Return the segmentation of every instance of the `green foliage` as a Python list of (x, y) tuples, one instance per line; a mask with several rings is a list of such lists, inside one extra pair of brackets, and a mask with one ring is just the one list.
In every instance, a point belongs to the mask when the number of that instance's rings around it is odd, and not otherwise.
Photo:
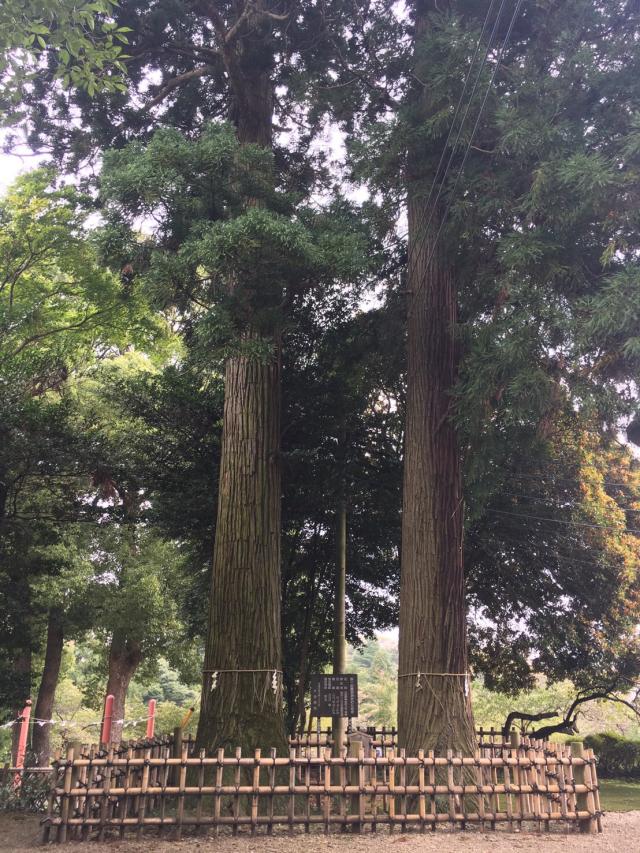
[[(155, 698), (160, 703), (171, 703), (184, 710), (196, 704), (199, 699), (199, 672), (193, 672), (193, 683), (185, 683), (182, 679), (180, 673), (171, 667), (166, 659), (160, 657), (157, 667), (157, 674), (155, 679), (142, 681), (139, 676), (132, 685), (130, 691), (132, 697), (139, 694), (141, 699), (146, 702), (151, 698)], [(160, 729), (164, 732), (169, 729)]]
[(3, 385), (28, 382), (29, 393), (41, 395), (60, 386), (69, 373), (84, 366), (96, 350), (125, 346), (134, 339), (147, 346), (163, 331), (156, 318), (147, 318), (139, 296), (125, 293), (119, 279), (99, 265), (86, 230), (86, 221), (91, 209), (90, 199), (68, 186), (55, 187), (56, 173), (47, 169), (39, 169), (20, 177), (0, 201), (0, 331), (2, 338), (0, 365)]
[(153, 660), (181, 630), (175, 598), (171, 593), (181, 572), (181, 556), (178, 548), (140, 525), (135, 528), (111, 524), (95, 531), (90, 547), (94, 569), (93, 583), (89, 589), (97, 615), (96, 631), (103, 648), (108, 647), (109, 638), (118, 634), (139, 645), (145, 660)]
[(156, 315), (150, 315), (140, 294), (124, 293), (120, 280), (99, 264), (85, 224), (92, 207), (88, 198), (59, 182), (52, 170), (40, 169), (21, 177), (0, 201), (0, 388), (0, 601), (4, 615), (0, 628), (3, 652), (0, 656), (2, 713), (11, 715), (31, 692), (30, 658), (38, 650), (49, 607), (62, 609), (68, 634), (88, 628), (93, 612), (86, 595), (94, 574), (90, 560), (91, 538), (86, 522), (97, 517), (88, 489), (101, 464), (95, 438), (97, 419), (87, 431), (78, 388), (96, 383), (97, 366), (136, 344), (151, 348), (156, 340), (167, 340), (166, 323)]
[(283, 513), (283, 637), (285, 681), (290, 728), (295, 728), (300, 692), (309, 673), (321, 671), (331, 659), (336, 543), (336, 518), (341, 499), (345, 501), (347, 517), (347, 637), (353, 646), (395, 623), (400, 529), (399, 502), (402, 440), (400, 415), (394, 404), (398, 392), (397, 343), (390, 331), (391, 318), (380, 310), (353, 317), (353, 304), (359, 292), (337, 288), (309, 295), (295, 307), (294, 319), (287, 331), (283, 361), (283, 453), (285, 466)]
[(383, 642), (379, 637), (369, 641), (359, 650), (349, 649), (347, 664), (347, 671), (358, 675), (359, 705), (359, 723), (369, 726), (382, 727), (394, 727), (397, 722), (397, 645)]
[[(396, 722), (397, 670), (397, 639), (379, 635), (365, 643), (359, 649), (349, 648), (347, 670), (358, 675), (360, 707), (359, 724), (392, 727)], [(531, 689), (513, 693), (500, 692), (489, 688), (480, 677), (472, 681), (471, 696), (476, 727), (501, 730), (510, 712), (518, 710), (533, 714), (558, 710), (558, 716), (539, 722), (526, 723), (529, 730), (560, 721), (576, 696), (576, 689), (570, 680), (552, 683), (539, 674)], [(610, 701), (598, 700), (581, 705), (578, 721), (579, 737), (600, 756), (602, 749), (601, 739), (610, 738), (612, 750), (615, 744), (638, 744), (637, 738), (640, 734), (640, 724), (637, 717), (629, 708)], [(605, 773), (609, 776), (624, 775), (619, 768), (609, 772), (607, 763)], [(615, 728), (617, 734), (601, 735), (602, 731), (612, 732)]]
[[(272, 154), (253, 145), (240, 145), (229, 125), (210, 123), (193, 139), (173, 128), (159, 129), (146, 145), (135, 143), (106, 155), (101, 184), (107, 222), (101, 241), (107, 261), (123, 263), (126, 249), (134, 255), (128, 258), (157, 305), (172, 305), (189, 314), (189, 324), (202, 348), (222, 354), (239, 346), (259, 357), (264, 357), (256, 331), (268, 338), (286, 323), (286, 302), (316, 286), (327, 286), (335, 279), (350, 283), (369, 268), (364, 230), (348, 203), (338, 199), (332, 209), (317, 212), (296, 202), (296, 198), (280, 186)], [(145, 241), (145, 253), (136, 252), (134, 234), (122, 232), (123, 220), (134, 225), (140, 216), (154, 222), (153, 233)], [(255, 334), (245, 334), (250, 327)]]
[(130, 27), (118, 26), (113, 16), (118, 0), (29, 0), (22, 2), (15, 0), (4, 0), (0, 12), (0, 92), (2, 97), (18, 108), (9, 115), (9, 123), (13, 124), (21, 118), (20, 101), (29, 85), (38, 74), (49, 72), (53, 79), (66, 88), (73, 86), (85, 90), (90, 97), (99, 92), (126, 92), (123, 76), (126, 71), (125, 60), (129, 58), (126, 52)]

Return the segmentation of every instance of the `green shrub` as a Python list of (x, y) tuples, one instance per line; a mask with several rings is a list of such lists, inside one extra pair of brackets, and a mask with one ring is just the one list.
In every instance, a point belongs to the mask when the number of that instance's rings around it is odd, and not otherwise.
[(640, 741), (628, 739), (614, 733), (607, 732), (588, 736), (584, 739), (585, 747), (593, 749), (598, 761), (598, 774), (603, 778), (640, 778)]

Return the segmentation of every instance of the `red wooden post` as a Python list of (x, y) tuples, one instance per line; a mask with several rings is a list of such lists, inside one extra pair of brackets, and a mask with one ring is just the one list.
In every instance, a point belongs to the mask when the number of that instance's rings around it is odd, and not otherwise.
[(154, 736), (155, 721), (156, 703), (156, 699), (150, 698), (148, 705), (148, 715), (146, 733), (146, 737), (150, 739)]
[(111, 741), (111, 732), (114, 698), (113, 694), (108, 694), (105, 700), (101, 738), (101, 744), (102, 744), (108, 747)]
[[(20, 729), (16, 757), (16, 768), (20, 769), (24, 768), (24, 762), (27, 742), (32, 702), (28, 699), (22, 712), (20, 720)], [(21, 783), (21, 774), (17, 773), (14, 781), (15, 787), (19, 787)]]

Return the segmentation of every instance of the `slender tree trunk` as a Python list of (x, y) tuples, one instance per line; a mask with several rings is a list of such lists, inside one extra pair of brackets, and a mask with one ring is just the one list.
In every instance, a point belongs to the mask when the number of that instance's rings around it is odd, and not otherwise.
[[(467, 677), (466, 613), (463, 564), (463, 505), (461, 481), (461, 456), (452, 419), (452, 392), (457, 376), (458, 358), (455, 334), (457, 293), (452, 269), (441, 247), (433, 254), (433, 239), (441, 220), (436, 210), (430, 231), (423, 240), (428, 211), (424, 209), (430, 181), (421, 167), (422, 158), (419, 146), (408, 154), (409, 269), (407, 399), (404, 464), (400, 617), (398, 715), (400, 744), (412, 755), (420, 748), (472, 752), (476, 746)], [(433, 5), (429, 0), (415, 0), (417, 44), (427, 28), (426, 14)], [(417, 94), (423, 117), (429, 112), (428, 86)], [(415, 76), (423, 80), (427, 67)]]
[(108, 668), (108, 676), (106, 693), (114, 695), (111, 735), (111, 742), (118, 744), (122, 738), (123, 725), (121, 721), (125, 718), (126, 695), (131, 681), (141, 661), (141, 648), (139, 643), (124, 639), (116, 633), (113, 637), (109, 653)]
[(305, 606), (304, 625), (301, 637), (299, 641), (299, 675), (297, 697), (296, 726), (293, 733), (298, 729), (304, 730), (306, 723), (306, 714), (305, 701), (309, 680), (311, 661), (310, 652), (313, 636), (313, 624), (319, 588), (322, 582), (323, 571), (316, 580), (315, 568), (313, 564), (313, 558), (317, 550), (317, 531), (314, 535), (314, 547), (311, 558), (310, 574), (308, 580)]
[[(200, 716), (197, 739), (199, 745), (209, 750), (220, 746), (287, 750), (282, 701), (280, 583), (281, 489), (280, 455), (280, 344), (279, 329), (260, 332), (260, 349), (270, 351), (270, 357), (239, 355), (229, 358), (225, 370), (225, 397), (216, 532)], [(230, 113), (240, 142), (272, 147), (273, 100), (271, 22), (261, 14), (268, 5), (264, 0), (257, 0), (243, 37), (223, 50), (233, 101)], [(259, 339), (248, 316), (244, 336), (246, 341)], [(247, 205), (256, 204), (255, 199), (247, 199)]]
[[(339, 500), (336, 522), (336, 559), (335, 582), (334, 623), (333, 667), (333, 674), (337, 675), (344, 674), (346, 670), (346, 555), (347, 533), (347, 516), (345, 499)], [(333, 751), (336, 755), (340, 754), (345, 736), (345, 719), (336, 715), (332, 720)]]
[[(52, 607), (49, 611), (48, 617), (46, 647), (43, 671), (36, 702), (34, 715), (37, 720), (50, 720), (52, 715), (56, 689), (60, 671), (64, 641), (63, 615), (60, 608)], [(51, 727), (34, 722), (32, 733), (32, 748), (37, 766), (44, 767), (49, 766), (50, 752), (50, 735)]]

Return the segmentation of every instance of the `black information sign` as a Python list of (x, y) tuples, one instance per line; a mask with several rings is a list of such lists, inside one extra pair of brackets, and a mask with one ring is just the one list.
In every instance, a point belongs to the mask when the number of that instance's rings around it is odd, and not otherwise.
[(358, 716), (358, 703), (357, 674), (343, 674), (341, 675), (312, 675), (310, 683), (311, 701), (311, 715), (317, 717), (337, 716), (347, 718), (354, 718)]

